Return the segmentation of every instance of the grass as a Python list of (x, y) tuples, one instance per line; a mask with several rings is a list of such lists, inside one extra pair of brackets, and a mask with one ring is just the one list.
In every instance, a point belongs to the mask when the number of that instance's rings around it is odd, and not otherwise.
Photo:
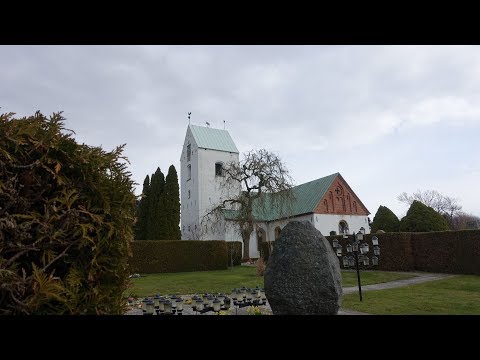
[[(230, 293), (233, 288), (245, 286), (246, 287), (264, 286), (263, 277), (257, 277), (255, 267), (237, 266), (232, 270), (174, 273), (165, 273), (149, 274), (145, 277), (132, 279), (132, 285), (127, 291), (127, 295), (131, 295), (140, 297), (149, 296), (157, 293), (162, 294), (173, 294), (216, 293), (221, 292), (226, 293)], [(399, 273), (379, 272), (361, 272), (361, 279), (362, 285), (398, 280), (412, 277), (412, 275)], [(357, 281), (356, 272), (347, 271), (342, 272), (343, 282), (343, 286), (357, 286)]]
[(371, 314), (388, 315), (475, 315), (480, 315), (480, 276), (468, 275), (459, 275), (451, 278), (439, 280), (413, 285), (398, 288), (363, 292), (363, 301), (360, 302), (357, 293), (345, 295), (343, 301), (342, 307), (344, 308)]

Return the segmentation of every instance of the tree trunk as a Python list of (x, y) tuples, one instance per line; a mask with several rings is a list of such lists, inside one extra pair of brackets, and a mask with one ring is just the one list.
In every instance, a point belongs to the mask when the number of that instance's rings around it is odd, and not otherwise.
[(243, 256), (243, 260), (248, 260), (250, 259), (249, 254), (249, 250), (250, 234), (248, 234), (244, 232), (242, 232), (242, 236), (244, 247)]

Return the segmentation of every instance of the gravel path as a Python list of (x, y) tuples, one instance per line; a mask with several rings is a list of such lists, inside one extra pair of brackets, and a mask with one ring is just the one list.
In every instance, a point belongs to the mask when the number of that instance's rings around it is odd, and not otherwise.
[[(425, 273), (409, 273), (416, 276), (413, 278), (382, 283), (362, 286), (362, 292), (367, 291), (387, 289), (394, 288), (436, 280), (453, 277), (454, 275), (445, 274)], [(340, 309), (337, 315), (368, 315), (370, 314), (344, 309)], [(237, 309), (230, 309), (228, 314), (235, 315), (248, 315), (247, 311), (248, 307)], [(348, 294), (358, 292), (358, 286), (353, 287), (343, 287), (343, 294)], [(195, 315), (192, 307), (188, 305), (184, 305), (183, 315)], [(128, 311), (125, 315), (142, 315), (142, 310), (138, 308), (135, 308)], [(258, 307), (262, 310), (262, 313), (267, 313), (271, 314), (271, 309), (267, 301), (267, 305)], [(216, 315), (212, 312), (208, 312), (203, 314), (197, 314), (200, 315)], [(192, 295), (185, 295), (184, 297), (189, 297)]]

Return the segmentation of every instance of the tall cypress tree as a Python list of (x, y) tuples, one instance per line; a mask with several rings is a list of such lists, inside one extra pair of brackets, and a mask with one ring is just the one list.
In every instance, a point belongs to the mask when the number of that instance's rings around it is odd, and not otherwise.
[(148, 218), (149, 206), (148, 199), (149, 201), (150, 179), (148, 174), (145, 179), (143, 184), (142, 197), (140, 200), (137, 211), (136, 236), (136, 240), (147, 240)]
[(180, 200), (178, 178), (177, 173), (175, 168), (172, 164), (169, 168), (168, 173), (166, 177), (165, 192), (165, 207), (167, 223), (167, 229), (168, 233), (167, 238), (173, 240), (180, 240), (181, 236), (179, 224), (180, 220)]
[(148, 220), (149, 223), (148, 227), (147, 234), (149, 240), (161, 240), (166, 239), (167, 235), (166, 225), (167, 223), (165, 213), (164, 199), (165, 179), (164, 175), (158, 167), (156, 171), (152, 176), (152, 179), (150, 189), (149, 211)]
[(400, 223), (400, 231), (405, 232), (418, 232), (441, 231), (449, 230), (449, 226), (446, 220), (437, 211), (416, 200), (414, 200), (407, 213)]
[(400, 221), (396, 215), (388, 208), (384, 206), (380, 206), (377, 211), (371, 225), (371, 232), (377, 232), (378, 230), (382, 230), (386, 232), (399, 232)]

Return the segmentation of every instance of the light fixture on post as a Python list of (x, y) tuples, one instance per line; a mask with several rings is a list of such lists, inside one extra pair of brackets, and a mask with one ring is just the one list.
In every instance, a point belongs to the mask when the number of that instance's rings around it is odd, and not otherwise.
[[(370, 261), (368, 254), (370, 249), (368, 243), (364, 241), (365, 229), (362, 227), (355, 235), (354, 231), (351, 235), (345, 234), (343, 235), (343, 239), (349, 241), (346, 246), (347, 253), (341, 262), (344, 268), (355, 267), (357, 273), (357, 277), (360, 301), (362, 301), (362, 295), (359, 264), (365, 267), (370, 266)], [(372, 266), (377, 266), (378, 264), (380, 252), (380, 248), (378, 244), (378, 238), (374, 235), (372, 238), (373, 251), (375, 256), (372, 257)], [(332, 245), (336, 254), (339, 258), (343, 256), (342, 251), (342, 246), (337, 239), (333, 239)]]

